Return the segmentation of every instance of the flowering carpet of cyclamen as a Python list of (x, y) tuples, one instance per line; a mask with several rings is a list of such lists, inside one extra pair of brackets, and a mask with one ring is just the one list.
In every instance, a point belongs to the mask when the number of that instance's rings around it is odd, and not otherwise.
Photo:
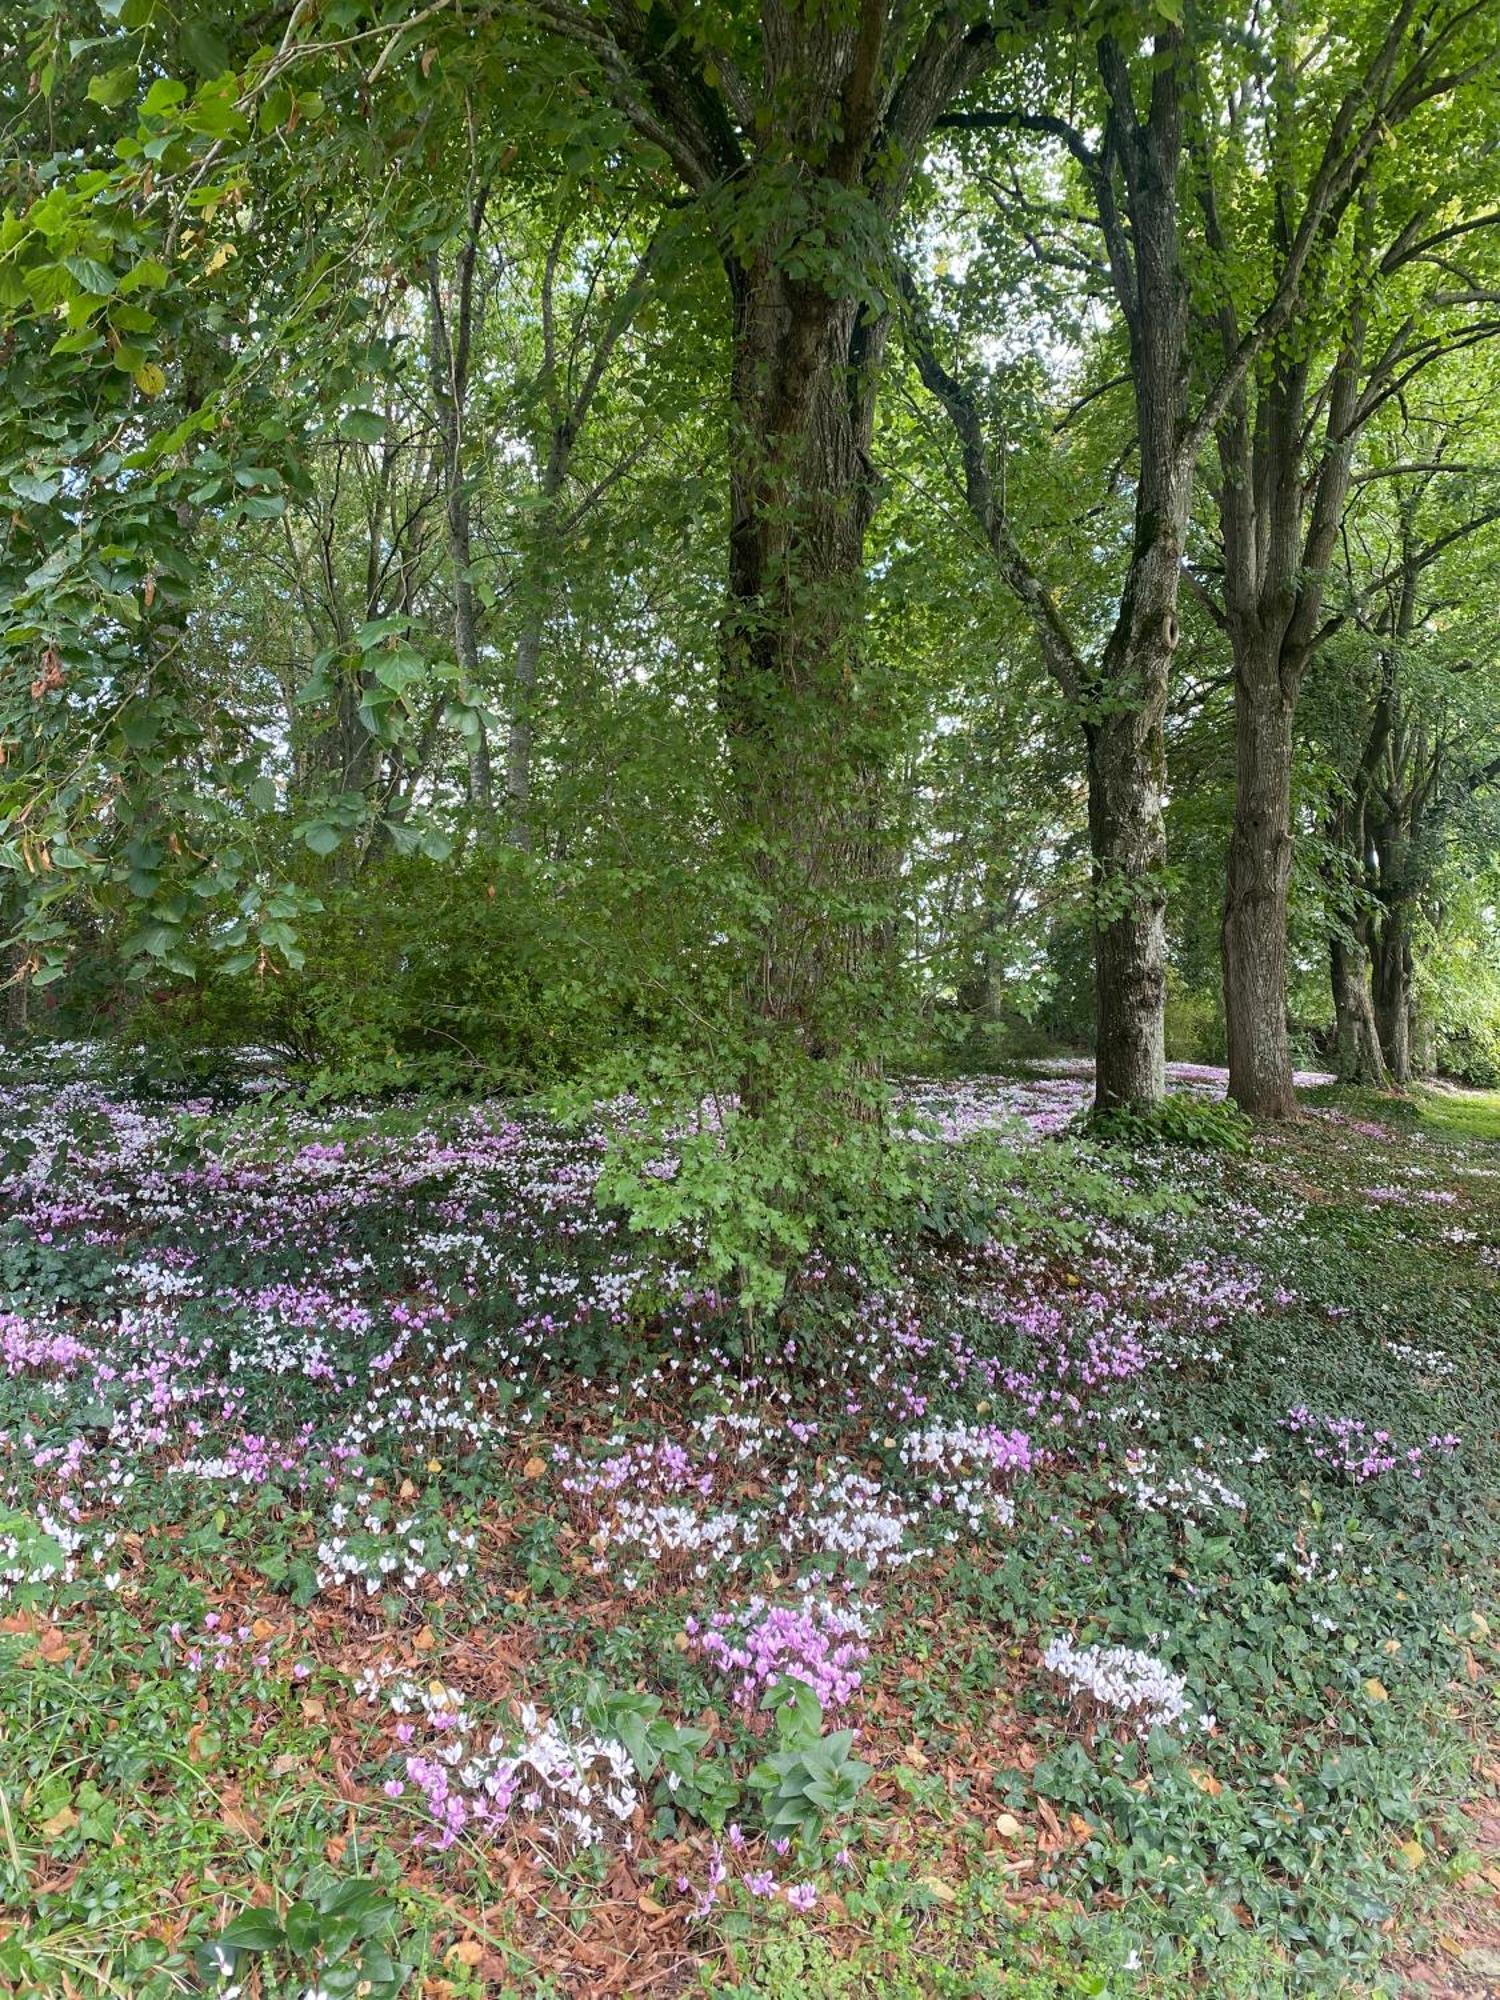
[[(1088, 1467), (1124, 1511), (1233, 1526), (1246, 1509), (1242, 1477), (1277, 1452), (1338, 1483), (1411, 1476), (1462, 1446), (1456, 1433), (1393, 1437), (1373, 1410), (1267, 1410), (1263, 1436), (1209, 1436), (1168, 1455), (1156, 1419), (1173, 1382), (1228, 1369), (1236, 1329), (1296, 1303), (1264, 1278), (1256, 1254), (1267, 1233), (1296, 1225), (1298, 1200), (1268, 1184), (1256, 1205), (1219, 1199), (1214, 1218), (1237, 1248), (1211, 1255), (1169, 1216), (1149, 1234), (1099, 1222), (1069, 1257), (995, 1244), (949, 1260), (937, 1289), (910, 1283), (842, 1299), (838, 1349), (801, 1399), (770, 1364), (742, 1360), (726, 1305), (592, 1204), (606, 1132), (569, 1135), (500, 1101), (387, 1115), (217, 1108), (204, 1099), (132, 1101), (95, 1081), (47, 1082), (45, 1074), (0, 1088), (0, 1128), (23, 1137), (0, 1187), (5, 1233), (0, 1348), (0, 1597), (27, 1584), (113, 1592), (140, 1570), (140, 1528), (257, 1511), (297, 1523), (271, 1579), (344, 1620), (373, 1662), (349, 1691), (370, 1733), (369, 1785), (441, 1849), (518, 1830), (563, 1849), (641, 1835), (645, 1784), (624, 1745), (573, 1715), (539, 1712), (523, 1665), (505, 1700), (411, 1677), (411, 1637), (445, 1598), (462, 1599), (482, 1634), (486, 1603), (523, 1603), (532, 1584), (511, 1552), (517, 1524), (485, 1505), (498, 1470), (519, 1481), (566, 1569), (630, 1607), (681, 1598), (677, 1650), (726, 1708), (755, 1719), (776, 1684), (793, 1679), (855, 1729), (890, 1592), (951, 1553), (1042, 1532), (1069, 1472)], [(1091, 1726), (1203, 1728), (1214, 1690), (1196, 1683), (1190, 1633), (1161, 1634), (1162, 1657), (1037, 1629), (1038, 1697), (1061, 1719), (1086, 1698)], [(1066, 1068), (1046, 1077), (912, 1086), (909, 1110), (943, 1141), (1016, 1126), (1046, 1137), (1087, 1101), (1087, 1074)], [(213, 1682), (232, 1667), (291, 1682), (330, 1665), (215, 1613), (215, 1626), (152, 1635), (173, 1668)], [(781, 1878), (770, 1852), (743, 1879), (805, 1908), (816, 1890)], [(1221, 1090), (1223, 1073), (1177, 1067), (1183, 1088)], [(1430, 1371), (1445, 1357), (1407, 1348)]]

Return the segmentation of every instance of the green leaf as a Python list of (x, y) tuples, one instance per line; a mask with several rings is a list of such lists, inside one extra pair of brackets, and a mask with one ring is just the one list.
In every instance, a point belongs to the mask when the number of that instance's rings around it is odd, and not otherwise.
[(60, 475), (38, 475), (23, 472), (12, 474), (9, 481), (10, 490), (20, 498), (41, 505), (49, 503), (60, 492), (62, 483)]
[(141, 107), (142, 112), (148, 116), (162, 116), (180, 106), (188, 95), (187, 85), (176, 79), (159, 78), (148, 91)]
[(295, 1951), (305, 1952), (318, 1942), (321, 1928), (319, 1913), (311, 1901), (299, 1900), (288, 1910), (285, 1922), (285, 1934), (288, 1945)]
[(285, 1934), (281, 1925), (268, 1910), (250, 1909), (232, 1921), (219, 1935), (215, 1942), (228, 1948), (256, 1952), (272, 1950), (283, 1942)]
[(87, 99), (109, 110), (117, 109), (134, 92), (138, 79), (138, 69), (134, 63), (125, 63), (91, 78), (86, 91)]
[(386, 418), (379, 413), (368, 409), (359, 409), (345, 415), (340, 426), (345, 435), (355, 441), (372, 444), (377, 443), (384, 437), (386, 429)]
[(116, 280), (111, 271), (95, 258), (79, 255), (66, 255), (61, 260), (63, 267), (85, 293), (95, 296), (108, 296), (116, 290)]
[(203, 78), (217, 78), (230, 67), (230, 59), (227, 45), (215, 28), (205, 21), (199, 20), (187, 24), (182, 31), (180, 41), (183, 56), (191, 67)]

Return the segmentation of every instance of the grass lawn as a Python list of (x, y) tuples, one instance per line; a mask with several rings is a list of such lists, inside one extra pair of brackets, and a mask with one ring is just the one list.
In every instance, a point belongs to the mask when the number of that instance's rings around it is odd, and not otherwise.
[(537, 1995), (1000, 1996), (1486, 1993), (1498, 1966), (1494, 1676), (1500, 1357), (1500, 1093), (1307, 1094), (1308, 1116), (1240, 1153), (1179, 1146), (1131, 1156), (1068, 1135), (1077, 1078), (969, 1079), (920, 1091), (951, 1193), (880, 1285), (824, 1269), (778, 1323), (746, 1316), (594, 1203), (601, 1143), (499, 1102), (316, 1112), (247, 1089), (175, 1093), (54, 1049), (0, 1083), (0, 1991), (24, 1995)]

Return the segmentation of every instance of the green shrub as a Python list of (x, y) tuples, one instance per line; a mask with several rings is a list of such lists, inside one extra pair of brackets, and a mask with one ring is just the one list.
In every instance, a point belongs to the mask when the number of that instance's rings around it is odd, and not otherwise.
[(317, 1099), (416, 1088), (457, 1088), (483, 1080), (525, 1085), (572, 1075), (626, 1044), (659, 1032), (663, 1021), (631, 954), (610, 945), (599, 904), (526, 856), (494, 843), (478, 844), (440, 864), (418, 855), (380, 857), (349, 884), (322, 886), (323, 907), (298, 934), (304, 963), (225, 975), (209, 960), (199, 980), (141, 1006), (133, 1025), (158, 1052), (264, 1045), (283, 1058)]
[(1172, 1093), (1154, 1107), (1129, 1107), (1085, 1114), (1082, 1125), (1091, 1136), (1134, 1149), (1160, 1145), (1184, 1146), (1241, 1155), (1248, 1149), (1252, 1128), (1250, 1120), (1234, 1106), (1224, 1101), (1200, 1099), (1183, 1093)]
[(1173, 977), (1168, 983), (1164, 1027), (1167, 1058), (1172, 1061), (1199, 1063), (1216, 1063), (1224, 1060), (1226, 1047), (1221, 998), (1217, 992), (1184, 985)]

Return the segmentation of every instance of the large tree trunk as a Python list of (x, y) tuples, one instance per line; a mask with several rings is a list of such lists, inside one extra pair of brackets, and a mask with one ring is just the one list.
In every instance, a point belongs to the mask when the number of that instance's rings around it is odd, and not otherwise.
[(1330, 979), (1335, 1012), (1335, 1072), (1340, 1082), (1385, 1089), (1390, 1081), (1379, 1037), (1371, 993), (1368, 952), (1362, 942), (1335, 931), (1329, 938)]
[(1234, 818), (1229, 846), (1222, 949), (1230, 1098), (1256, 1119), (1282, 1119), (1296, 1114), (1287, 1019), (1287, 926), (1292, 857), (1291, 802), (1293, 697), (1287, 694), (1280, 672), (1279, 646), (1249, 648), (1236, 663), (1236, 737)]
[(1087, 727), (1088, 805), (1095, 910), (1096, 1110), (1158, 1102), (1165, 1088), (1164, 1016), (1166, 992), (1164, 759), (1159, 710), (1109, 713)]
[(870, 976), (891, 929), (882, 908), (891, 870), (882, 809), (889, 753), (880, 675), (863, 656), (864, 543), (878, 494), (869, 449), (884, 324), (862, 324), (859, 306), (788, 278), (768, 252), (735, 277), (729, 602), (722, 632), (720, 703), (730, 748), (740, 847), (753, 881), (749, 1001), (752, 1030), (769, 1044), (747, 1062), (746, 1101), (755, 1111), (791, 1077), (797, 1059), (860, 1061), (860, 1024), (875, 1019)]
[(1385, 907), (1375, 927), (1372, 940), (1374, 1010), (1381, 1046), (1392, 1083), (1403, 1089), (1413, 1080), (1412, 1024), (1413, 1020), (1412, 987), (1413, 958), (1407, 908), (1400, 901)]

